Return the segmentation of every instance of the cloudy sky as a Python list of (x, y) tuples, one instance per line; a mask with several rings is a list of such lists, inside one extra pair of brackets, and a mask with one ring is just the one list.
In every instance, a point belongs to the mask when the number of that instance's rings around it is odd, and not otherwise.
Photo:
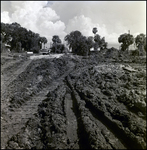
[(146, 34), (146, 1), (1, 1), (1, 22), (7, 23), (18, 22), (21, 26), (40, 34), (40, 36), (44, 36), (48, 39), (48, 43), (53, 41), (51, 41), (53, 35), (58, 35), (64, 43), (64, 37), (72, 31), (79, 30), (83, 35), (88, 36), (93, 36), (92, 29), (96, 26), (98, 30), (98, 34), (102, 37), (104, 36), (106, 41), (108, 44), (113, 43), (118, 43), (118, 38), (120, 34), (127, 33), (130, 29), (130, 33), (135, 36), (141, 33)]

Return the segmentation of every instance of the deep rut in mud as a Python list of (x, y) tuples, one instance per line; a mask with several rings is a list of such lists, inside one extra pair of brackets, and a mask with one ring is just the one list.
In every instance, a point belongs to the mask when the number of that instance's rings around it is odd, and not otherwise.
[[(98, 148), (99, 149), (117, 149), (117, 148), (121, 149), (125, 149), (125, 146), (114, 136), (113, 132), (110, 131), (110, 128), (106, 128), (108, 123), (109, 125), (108, 127), (111, 127), (111, 124), (109, 124), (109, 122), (104, 121), (105, 119), (102, 112), (98, 112), (94, 113), (94, 109), (82, 99), (81, 98), (79, 94), (75, 91), (70, 81), (70, 79), (68, 76), (67, 81), (69, 86), (72, 90), (75, 103), (78, 110), (79, 115), (79, 128), (81, 131), (80, 133), (79, 131), (80, 142), (81, 148), (88, 149)], [(105, 122), (106, 126), (104, 124)]]
[(67, 93), (65, 96), (65, 107), (66, 117), (66, 121), (67, 127), (66, 125), (67, 130), (66, 128), (67, 132), (67, 141), (68, 143), (72, 143), (69, 148), (71, 149), (76, 148), (74, 149), (79, 149), (78, 141), (78, 137), (77, 128), (78, 130), (77, 123), (77, 119), (74, 112), (74, 108), (72, 99), (71, 94), (72, 93)]
[[(25, 67), (20, 70), (16, 70), (17, 76), (13, 77), (10, 83), (7, 79), (5, 83), (9, 85), (3, 96), (3, 102), (8, 99), (7, 105), (5, 104), (2, 111), (2, 148), (13, 149), (131, 149), (146, 149), (146, 100), (145, 87), (146, 75), (144, 69), (138, 69), (138, 65), (134, 65), (135, 71), (130, 67), (129, 69), (120, 63), (100, 62), (97, 60), (94, 62), (93, 58), (83, 59), (79, 57), (70, 55), (72, 56), (62, 56), (62, 58), (33, 60), (22, 64)], [(5, 68), (3, 72), (7, 72)]]

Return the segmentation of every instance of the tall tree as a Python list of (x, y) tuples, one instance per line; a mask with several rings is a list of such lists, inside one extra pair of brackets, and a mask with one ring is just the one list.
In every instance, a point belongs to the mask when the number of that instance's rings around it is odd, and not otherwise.
[(105, 37), (103, 37), (100, 41), (100, 47), (99, 45), (100, 49), (101, 50), (106, 49), (108, 44), (109, 43), (105, 42)]
[[(24, 50), (31, 51), (34, 49), (37, 49), (37, 52), (39, 48), (40, 50), (40, 35), (37, 33), (35, 33), (30, 30), (29, 31), (26, 29), (22, 27), (18, 23), (14, 22), (15, 23), (9, 24), (1, 23), (1, 35), (3, 38), (2, 37), (2, 42), (3, 42), (10, 45), (11, 47), (10, 51), (11, 50), (18, 51), (19, 48), (20, 50), (20, 47), (24, 49)], [(43, 39), (42, 42), (44, 43), (44, 47), (47, 42), (47, 39), (45, 37), (41, 38)]]
[(53, 44), (52, 48), (52, 52), (56, 52), (54, 53), (60, 52), (60, 47), (61, 49), (60, 44), (61, 46), (61, 40), (58, 35), (54, 35), (52, 38)]
[(66, 39), (64, 40), (68, 42), (66, 43), (70, 46), (68, 47), (71, 48), (73, 53), (80, 55), (88, 55), (88, 53), (89, 51), (86, 37), (81, 34), (81, 32), (76, 30), (77, 31), (72, 31), (70, 34), (66, 35), (64, 39)]
[(21, 42), (17, 42), (16, 45), (16, 50), (18, 53), (22, 52), (22, 48), (21, 50), (22, 46), (21, 48)]
[(12, 37), (11, 38), (12, 32), (9, 24), (1, 23), (1, 34), (3, 37), (2, 43), (3, 42), (8, 44)]
[(44, 46), (44, 50), (45, 49), (45, 45), (47, 42), (47, 41), (46, 37), (42, 37)]
[(79, 39), (82, 35), (80, 31), (76, 30), (77, 31), (72, 31), (70, 34), (66, 35), (64, 39), (65, 39), (65, 41), (69, 42), (66, 44), (70, 46), (68, 47), (73, 50), (72, 51), (73, 53), (77, 53), (77, 48), (79, 45)]
[(97, 51), (99, 47), (100, 43), (100, 41), (101, 39), (99, 34), (95, 34), (94, 39), (95, 43), (94, 44), (94, 50)]
[(137, 35), (135, 39), (135, 43), (136, 45), (139, 50), (140, 54), (142, 54), (145, 50), (146, 52), (146, 38), (145, 34), (141, 33), (142, 34)]
[(94, 48), (94, 40), (93, 36), (89, 36), (87, 39), (87, 42), (89, 51), (90, 53), (90, 50), (93, 46)]
[(58, 35), (54, 35), (52, 38), (53, 43), (61, 43), (61, 40)]
[(99, 34), (96, 34), (98, 31), (96, 27), (94, 27), (92, 31), (94, 34), (94, 42), (95, 40), (94, 47), (94, 51), (97, 51), (100, 45), (100, 43), (101, 39)]
[(98, 31), (96, 27), (94, 27), (92, 31), (95, 35)]
[(43, 37), (40, 37), (38, 43), (39, 41), (38, 45), (39, 44), (40, 49), (42, 49), (42, 45), (44, 40), (43, 41)]
[(133, 35), (125, 33), (123, 35), (122, 33), (118, 39), (118, 42), (121, 43), (122, 43), (121, 46), (121, 50), (123, 51), (128, 50), (129, 46), (134, 43), (134, 39)]

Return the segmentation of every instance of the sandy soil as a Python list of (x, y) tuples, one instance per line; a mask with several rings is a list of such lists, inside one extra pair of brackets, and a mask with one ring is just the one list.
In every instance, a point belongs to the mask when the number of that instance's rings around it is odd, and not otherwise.
[(62, 54), (51, 54), (49, 55), (34, 55), (30, 56), (30, 59), (34, 59), (32, 60), (36, 59), (40, 59), (44, 58), (48, 59), (53, 58), (58, 58), (64, 55)]

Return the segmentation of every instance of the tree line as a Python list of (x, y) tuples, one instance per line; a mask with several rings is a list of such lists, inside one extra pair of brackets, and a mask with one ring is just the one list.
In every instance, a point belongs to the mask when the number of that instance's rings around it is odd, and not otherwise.
[(133, 44), (134, 43), (138, 49), (140, 53), (144, 53), (142, 52), (146, 51), (146, 38), (145, 34), (142, 33), (138, 35), (134, 38), (133, 35), (132, 35), (129, 33), (124, 33), (123, 35), (122, 33), (118, 39), (118, 42), (121, 43), (122, 43), (121, 46), (121, 50), (123, 51), (128, 50), (129, 46)]
[(35, 52), (42, 48), (42, 44), (44, 44), (44, 47), (47, 42), (47, 41), (46, 37), (41, 37), (38, 33), (34, 33), (34, 32), (23, 27), (21, 27), (21, 25), (15, 22), (11, 24), (5, 23), (1, 23), (1, 43), (5, 43), (9, 45), (10, 45), (10, 51), (20, 52), (25, 51), (31, 51)]
[[(68, 42), (69, 48), (71, 48), (73, 53), (75, 53), (79, 55), (88, 55), (90, 53), (90, 49), (93, 48), (94, 48), (94, 51), (97, 51), (99, 47), (100, 51), (101, 51), (108, 48), (107, 47), (108, 43), (106, 42), (105, 41), (105, 37), (102, 37), (98, 34), (96, 34), (98, 31), (96, 27), (94, 27), (92, 31), (94, 33), (94, 37), (91, 36), (87, 37), (83, 36), (80, 31), (72, 31), (70, 34), (66, 35), (64, 40)], [(121, 34), (118, 38), (118, 42), (121, 43), (120, 49), (121, 51), (125, 51), (129, 49), (129, 46), (133, 44), (137, 47), (137, 52), (138, 50), (140, 56), (141, 55), (145, 52), (146, 52), (146, 35), (142, 33), (138, 35), (134, 38), (130, 33), (123, 33), (125, 34)]]
[(91, 48), (94, 48), (95, 51), (97, 51), (99, 47), (100, 50), (106, 49), (108, 44), (105, 40), (105, 37), (102, 37), (98, 34), (96, 34), (98, 31), (96, 27), (95, 28), (94, 27), (92, 31), (94, 34), (94, 36), (87, 36), (89, 37), (83, 36), (81, 32), (77, 30), (75, 31), (73, 31), (69, 34), (65, 36), (64, 40), (67, 41), (68, 46), (72, 49), (72, 53), (74, 53), (80, 55), (89, 55), (90, 53), (90, 51)]
[[(12, 47), (10, 47), (11, 52), (13, 50), (17, 52), (21, 52), (23, 48), (25, 50), (23, 51), (28, 51), (39, 52), (39, 48), (40, 50), (42, 48), (42, 44), (44, 44), (44, 49), (47, 42), (47, 41), (46, 37), (40, 37), (40, 35), (24, 28), (20, 26), (21, 25), (15, 22), (16, 23), (9, 24), (1, 23), (1, 40), (2, 44), (3, 42), (8, 44)], [(72, 53), (79, 55), (89, 55), (90, 53), (90, 49), (93, 48), (95, 52), (99, 49), (101, 51), (105, 49), (107, 49), (108, 44), (105, 40), (105, 37), (101, 37), (98, 33), (97, 35), (98, 30), (95, 26), (92, 30), (93, 35), (95, 36), (87, 36), (89, 37), (83, 36), (81, 32), (77, 30), (71, 32), (64, 37), (64, 39), (71, 50)], [(128, 50), (129, 46), (133, 44), (134, 43), (140, 52), (146, 51), (146, 35), (142, 33), (138, 35), (134, 38), (130, 33), (123, 33), (125, 34), (121, 34), (118, 38), (118, 42), (121, 43), (121, 51), (125, 51)], [(62, 44), (61, 40), (58, 35), (54, 35), (52, 38), (53, 43), (51, 47), (51, 52), (56, 53), (62, 53), (67, 49), (64, 44)]]

